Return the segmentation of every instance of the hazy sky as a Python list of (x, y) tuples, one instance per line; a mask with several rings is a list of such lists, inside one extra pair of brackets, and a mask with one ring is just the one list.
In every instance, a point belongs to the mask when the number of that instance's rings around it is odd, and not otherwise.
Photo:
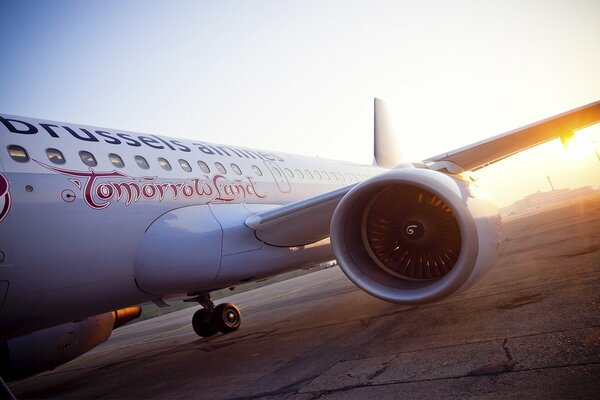
[[(0, 111), (7, 113), (261, 148), (367, 163), (372, 161), (372, 102), (375, 95), (387, 101), (405, 155), (413, 161), (426, 158), (600, 99), (600, 0), (482, 1), (284, 1), (12, 1), (2, 0), (0, 84)], [(574, 187), (589, 183), (600, 189), (600, 163), (590, 146), (579, 155), (567, 154), (557, 141), (481, 172), (480, 182), (503, 206), (529, 192), (549, 189), (545, 176), (551, 176), (556, 187)], [(596, 140), (600, 151), (600, 128), (594, 128), (582, 133), (589, 141)]]

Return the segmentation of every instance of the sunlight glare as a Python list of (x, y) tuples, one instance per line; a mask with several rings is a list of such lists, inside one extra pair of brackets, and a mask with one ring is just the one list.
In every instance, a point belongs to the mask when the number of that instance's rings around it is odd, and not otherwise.
[(569, 158), (574, 159), (581, 159), (589, 156), (593, 150), (592, 142), (589, 137), (580, 134), (576, 134), (567, 140), (563, 142), (563, 144)]

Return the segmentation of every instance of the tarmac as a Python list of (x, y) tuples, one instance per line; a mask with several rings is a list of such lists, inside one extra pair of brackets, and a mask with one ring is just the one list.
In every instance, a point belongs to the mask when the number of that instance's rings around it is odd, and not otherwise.
[(223, 299), (238, 304), (243, 314), (242, 328), (234, 333), (203, 339), (197, 337), (190, 326), (195, 307), (118, 328), (106, 343), (62, 367), (10, 385), (17, 398), (104, 399), (148, 398), (167, 399), (372, 399), (427, 399), (436, 398), (519, 399), (600, 398), (600, 197), (599, 193), (568, 204), (505, 219), (503, 245), (497, 261), (482, 281), (464, 292), (432, 305), (400, 306), (377, 300), (354, 286), (337, 267), (324, 270)]

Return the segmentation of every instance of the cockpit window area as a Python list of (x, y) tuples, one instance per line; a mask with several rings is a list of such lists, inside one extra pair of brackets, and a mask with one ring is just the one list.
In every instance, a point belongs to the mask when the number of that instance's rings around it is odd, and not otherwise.
[(138, 155), (134, 157), (134, 159), (137, 165), (142, 169), (149, 169), (149, 165), (147, 161), (144, 157)]
[(159, 166), (160, 164), (161, 168), (167, 171), (170, 171), (172, 168), (170, 164), (167, 159), (162, 158), (158, 158)]
[(23, 163), (28, 162), (30, 158), (29, 157), (27, 152), (23, 147), (16, 145), (9, 145), (7, 148), (10, 158), (17, 162)]
[(54, 148), (49, 148), (47, 149), (46, 150), (46, 154), (48, 158), (48, 160), (55, 164), (64, 164), (66, 161), (62, 153), (58, 150)]
[(109, 159), (112, 165), (118, 168), (123, 168), (125, 165), (121, 157), (118, 155), (114, 153), (110, 153), (109, 155)]
[(97, 166), (97, 162), (93, 154), (87, 151), (79, 151), (79, 155), (81, 160), (86, 166), (93, 167)]
[(181, 168), (186, 172), (191, 172), (192, 170), (191, 166), (190, 165), (187, 161), (183, 159), (179, 159), (178, 161)]

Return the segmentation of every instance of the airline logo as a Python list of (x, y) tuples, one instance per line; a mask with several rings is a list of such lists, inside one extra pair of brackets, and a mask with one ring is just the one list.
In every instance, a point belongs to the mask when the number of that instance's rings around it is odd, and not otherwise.
[(0, 133), (3, 125), (8, 133), (29, 136), (33, 135), (44, 136), (53, 140), (69, 138), (88, 143), (104, 143), (112, 145), (124, 145), (132, 147), (189, 153), (200, 153), (204, 156), (221, 156), (281, 162), (286, 161), (279, 155), (274, 153), (222, 145), (213, 145), (202, 142), (192, 142), (184, 140), (176, 140), (154, 135), (139, 134), (130, 132), (126, 133), (90, 128), (77, 127), (73, 125), (66, 125), (36, 122), (37, 121), (4, 117), (0, 115)]
[(36, 161), (40, 165), (50, 170), (69, 177), (69, 181), (82, 193), (85, 203), (93, 209), (100, 210), (110, 206), (112, 202), (123, 201), (126, 206), (144, 200), (152, 200), (161, 202), (165, 200), (192, 199), (199, 200), (203, 203), (218, 203), (243, 202), (251, 198), (262, 199), (266, 197), (257, 191), (255, 182), (249, 177), (232, 181), (221, 175), (207, 176), (179, 181), (170, 181), (158, 180), (156, 176), (146, 176), (139, 178), (134, 178), (117, 171), (102, 172), (95, 171), (91, 168), (87, 171), (69, 170), (55, 167)]
[(4, 175), (0, 174), (0, 223), (5, 217), (9, 212), (11, 205), (11, 199), (9, 191), (9, 183), (7, 179)]

